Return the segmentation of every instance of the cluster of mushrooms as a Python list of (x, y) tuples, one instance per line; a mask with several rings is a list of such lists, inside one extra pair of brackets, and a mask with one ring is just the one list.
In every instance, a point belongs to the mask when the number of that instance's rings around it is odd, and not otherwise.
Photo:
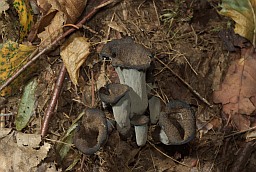
[[(106, 58), (111, 59), (112, 65), (117, 73), (120, 81), (120, 83), (111, 83), (99, 89), (99, 97), (103, 103), (111, 105), (113, 111), (113, 115), (116, 122), (116, 128), (121, 135), (126, 136), (130, 134), (132, 128), (134, 127), (136, 142), (138, 146), (142, 146), (146, 144), (149, 124), (158, 124), (161, 128), (160, 132), (158, 133), (159, 139), (163, 144), (170, 145), (178, 145), (186, 143), (193, 139), (195, 135), (195, 118), (194, 113), (190, 106), (186, 103), (178, 100), (170, 102), (167, 105), (164, 112), (161, 112), (160, 98), (154, 96), (150, 96), (151, 87), (153, 83), (148, 83), (146, 79), (147, 69), (150, 67), (152, 59), (152, 55), (150, 51), (143, 46), (134, 42), (130, 37), (125, 37), (125, 38), (113, 40), (105, 44), (100, 54), (100, 58)], [(107, 133), (109, 126), (103, 112), (96, 109), (89, 109), (85, 112), (82, 129), (80, 125), (79, 130), (87, 131), (86, 134), (93, 130), (90, 126), (98, 126), (99, 131), (97, 136), (95, 136), (96, 142), (92, 144), (81, 138), (86, 137), (78, 131), (74, 138), (74, 143), (79, 150), (86, 154), (91, 154), (97, 151), (102, 144), (106, 141), (107, 137), (102, 135)], [(102, 120), (100, 127), (99, 123), (95, 118)], [(149, 115), (144, 114), (148, 108), (149, 112)], [(100, 113), (102, 115), (95, 115), (94, 112)], [(96, 120), (95, 124), (92, 123)]]

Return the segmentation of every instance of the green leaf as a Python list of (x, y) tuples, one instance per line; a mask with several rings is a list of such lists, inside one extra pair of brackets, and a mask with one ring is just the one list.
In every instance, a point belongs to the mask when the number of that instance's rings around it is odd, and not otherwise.
[(221, 8), (220, 14), (231, 18), (236, 22), (234, 32), (246, 38), (251, 41), (255, 48), (256, 39), (255, 41), (256, 35), (256, 0), (222, 0)]
[(72, 124), (66, 132), (64, 136), (62, 137), (60, 141), (62, 142), (58, 143), (57, 142), (57, 146), (56, 149), (59, 155), (61, 160), (63, 160), (65, 158), (69, 151), (73, 142), (73, 135), (77, 126), (78, 126), (78, 123), (77, 122), (81, 119), (84, 114), (84, 112), (82, 112), (82, 114), (81, 112), (75, 120), (74, 120)]
[(15, 120), (16, 125), (16, 129), (19, 131), (26, 127), (31, 117), (34, 113), (36, 108), (36, 100), (35, 91), (38, 84), (36, 78), (28, 83), (24, 89), (24, 91), (20, 102), (17, 116)]

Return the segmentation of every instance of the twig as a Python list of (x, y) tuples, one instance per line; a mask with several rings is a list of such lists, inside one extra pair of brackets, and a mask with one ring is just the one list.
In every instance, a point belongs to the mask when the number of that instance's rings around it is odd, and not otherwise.
[(66, 72), (66, 69), (64, 63), (63, 63), (61, 68), (59, 76), (54, 88), (52, 97), (49, 105), (44, 116), (44, 118), (41, 130), (41, 136), (44, 137), (46, 136), (49, 126), (49, 122), (53, 114), (53, 112), (56, 106), (56, 104), (60, 94), (60, 91), (62, 87)]
[(254, 130), (255, 128), (256, 130), (256, 126), (255, 126), (253, 127), (252, 127), (248, 129), (241, 131), (240, 131), (227, 135), (223, 137), (226, 138), (240, 134), (250, 131)]
[(213, 161), (211, 166), (209, 170), (209, 172), (211, 172), (213, 168), (218, 155), (219, 155), (219, 152), (222, 145), (219, 145), (218, 149)]
[[(0, 91), (1, 91), (7, 86), (16, 78), (28, 67), (38, 59), (39, 57), (60, 44), (61, 40), (62, 40), (67, 36), (72, 33), (76, 30), (78, 30), (75, 28), (71, 28), (68, 30), (62, 35), (57, 38), (50, 44), (46, 47), (40, 52), (36, 55), (27, 63), (12, 76), (13, 77), (8, 78), (4, 84), (0, 86)], [(102, 0), (100, 4), (96, 7), (89, 13), (77, 24), (75, 25), (79, 28), (82, 28), (83, 24), (88, 20), (100, 9), (99, 6), (104, 7), (101, 5), (109, 1), (107, 0)], [(34, 53), (35, 52), (31, 53), (34, 54)]]
[(192, 168), (190, 166), (181, 162), (174, 159), (168, 155), (163, 152), (159, 149), (152, 143), (149, 141), (147, 141), (152, 147), (165, 156), (175, 162), (181, 165), (185, 166), (189, 168)]
[[(49, 122), (53, 114), (54, 108), (55, 110), (56, 105), (63, 83), (64, 78), (66, 73), (66, 69), (64, 64), (62, 64), (62, 67), (57, 81), (54, 89), (52, 98), (48, 107), (45, 114), (43, 123), (42, 127), (41, 132), (42, 137), (45, 137), (47, 133), (49, 126)], [(100, 4), (95, 8), (79, 22), (76, 26), (80, 28), (81, 28), (83, 24), (97, 12), (99, 8), (98, 7), (107, 2), (107, 0), (102, 0)], [(71, 28), (61, 36), (57, 38), (54, 42), (44, 49), (43, 52), (45, 49), (45, 52), (55, 46), (58, 45), (58, 42), (71, 33), (76, 30), (75, 28)], [(34, 61), (39, 57), (38, 55), (33, 58), (34, 60)], [(41, 53), (40, 51), (39, 55)]]
[(95, 103), (95, 89), (94, 74), (92, 69), (91, 71), (91, 97), (92, 95), (91, 100), (91, 106), (94, 107)]
[(244, 148), (241, 148), (238, 154), (235, 159), (235, 162), (234, 160), (230, 171), (235, 172), (239, 172), (243, 170), (244, 169), (245, 169), (247, 163), (250, 159), (252, 153), (255, 149), (253, 145), (256, 143), (253, 141), (249, 142), (245, 143), (245, 144)]
[(182, 78), (176, 73), (167, 65), (161, 61), (161, 60), (156, 57), (154, 58), (156, 59), (163, 65), (176, 77), (188, 87), (190, 91), (194, 93), (196, 96), (210, 107), (213, 107), (213, 105), (212, 105), (204, 98), (195, 90)]

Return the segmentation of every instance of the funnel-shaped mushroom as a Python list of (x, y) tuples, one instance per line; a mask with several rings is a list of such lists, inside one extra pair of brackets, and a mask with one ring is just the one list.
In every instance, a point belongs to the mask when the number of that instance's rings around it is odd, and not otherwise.
[(134, 125), (135, 131), (136, 142), (138, 146), (142, 146), (146, 144), (147, 139), (147, 135), (149, 119), (147, 116), (143, 115), (134, 115), (131, 120), (131, 124)]
[(111, 83), (113, 84), (109, 84), (104, 87), (100, 88), (99, 92), (99, 96), (102, 101), (106, 103), (111, 104), (113, 110), (113, 114), (117, 124), (117, 128), (119, 132), (123, 135), (126, 135), (130, 129), (130, 107), (131, 109), (129, 94), (128, 95), (129, 87), (126, 85), (121, 84), (117, 84)]
[(168, 103), (166, 107), (166, 112), (160, 114), (159, 120), (159, 124), (161, 127), (160, 138), (161, 142), (167, 145), (179, 145), (184, 144), (190, 141), (195, 137), (196, 129), (196, 123), (194, 111), (192, 109), (187, 103), (177, 100)]
[(108, 137), (108, 133), (107, 122), (105, 115), (102, 111), (94, 108), (90, 109), (85, 110), (83, 118), (81, 123), (78, 127), (77, 130), (74, 135), (73, 141), (76, 147), (82, 152), (87, 155), (89, 155), (93, 154), (99, 150), (101, 146), (105, 143)]
[(134, 43), (134, 42), (130, 37), (126, 37), (118, 40), (113, 40), (105, 45), (102, 50), (100, 54), (101, 57), (107, 57), (112, 59), (112, 64), (115, 68), (115, 69), (118, 74), (121, 84), (125, 84), (132, 88), (130, 92), (131, 104), (131, 108), (132, 114), (140, 114), (140, 115), (144, 113), (148, 105), (148, 101), (146, 87), (146, 69), (150, 66), (151, 60), (152, 55), (150, 51), (143, 46), (139, 44)]

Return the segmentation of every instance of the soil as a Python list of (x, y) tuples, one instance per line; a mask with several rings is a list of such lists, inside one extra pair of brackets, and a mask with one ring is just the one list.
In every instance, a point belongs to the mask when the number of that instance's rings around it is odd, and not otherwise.
[[(161, 0), (157, 1), (153, 0), (123, 0), (100, 10), (85, 26), (81, 32), (94, 45), (86, 62), (81, 68), (78, 87), (72, 85), (68, 76), (65, 79), (58, 105), (51, 122), (47, 138), (60, 141), (73, 122), (84, 109), (93, 106), (103, 110), (109, 119), (114, 119), (110, 108), (105, 108), (97, 94), (98, 86), (106, 83), (100, 79), (103, 67), (108, 82), (118, 82), (117, 76), (109, 61), (103, 62), (98, 55), (106, 40), (117, 39), (130, 35), (136, 42), (143, 45), (154, 54), (153, 62), (154, 68), (151, 72), (150, 78), (155, 84), (152, 94), (161, 98), (161, 104), (163, 109), (170, 100), (181, 100), (189, 104), (196, 113), (197, 125), (197, 137), (187, 144), (176, 146), (168, 146), (155, 141), (152, 135), (157, 128), (155, 124), (149, 127), (148, 140), (145, 146), (137, 147), (134, 136), (124, 139), (115, 129), (111, 132), (105, 145), (94, 155), (87, 156), (82, 154), (74, 146), (63, 160), (59, 156), (59, 145), (53, 141), (54, 147), (44, 161), (55, 161), (58, 167), (64, 170), (74, 163), (71, 171), (131, 171), (138, 172), (145, 171), (174, 172), (199, 171), (253, 171), (256, 158), (252, 143), (248, 145), (242, 135), (227, 136), (236, 130), (228, 125), (227, 119), (223, 118), (220, 105), (213, 103), (212, 94), (219, 86), (232, 60), (237, 59), (240, 49), (222, 34), (228, 32), (234, 35), (229, 26), (230, 21), (217, 13), (219, 0), (206, 1), (202, 0), (186, 0), (176, 1)], [(62, 63), (52, 54), (48, 54), (44, 68), (39, 74), (40, 85), (44, 90), (38, 104), (39, 108), (36, 119), (44, 114), (50, 95), (56, 77)], [(88, 0), (88, 10), (100, 1)], [(242, 158), (246, 157), (243, 165), (237, 167)], [(32, 125), (28, 128), (29, 132), (35, 132)], [(248, 156), (241, 155), (242, 152)]]

